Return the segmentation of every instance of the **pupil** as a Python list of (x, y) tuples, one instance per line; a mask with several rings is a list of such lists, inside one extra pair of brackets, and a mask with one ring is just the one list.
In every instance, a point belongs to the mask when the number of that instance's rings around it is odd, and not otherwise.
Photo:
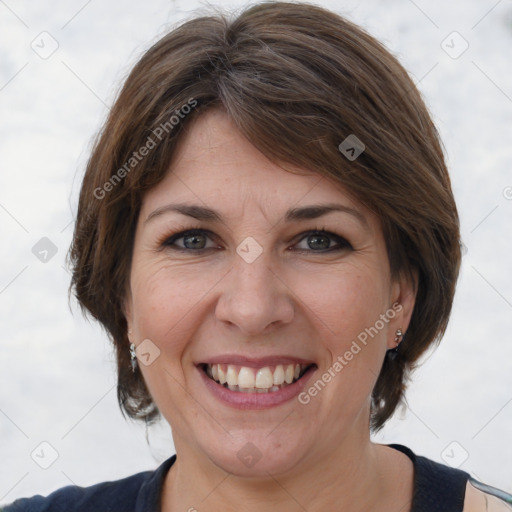
[(324, 250), (329, 248), (330, 242), (330, 238), (325, 235), (318, 234), (316, 235), (310, 235), (308, 238), (308, 246), (312, 249), (317, 249)]
[(203, 249), (205, 246), (206, 241), (204, 236), (199, 234), (192, 234), (194, 235), (189, 235), (184, 238), (184, 244), (186, 248), (191, 249)]

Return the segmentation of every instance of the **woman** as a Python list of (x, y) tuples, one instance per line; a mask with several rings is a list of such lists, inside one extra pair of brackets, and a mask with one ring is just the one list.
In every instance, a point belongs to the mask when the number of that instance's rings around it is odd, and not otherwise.
[(240, 510), (461, 511), (508, 510), (508, 496), (473, 480), (466, 474), (417, 456), (404, 446), (373, 444), (369, 432), (381, 428), (403, 398), (407, 376), (422, 354), (442, 336), (448, 322), (460, 261), (459, 221), (437, 133), (417, 90), (399, 63), (371, 36), (331, 12), (305, 4), (273, 3), (253, 6), (229, 22), (220, 16), (194, 19), (165, 36), (145, 54), (127, 79), (93, 151), (84, 178), (70, 259), (73, 267), (72, 287), (81, 305), (107, 329), (117, 350), (119, 404), (129, 416), (150, 422), (161, 414), (171, 425), (177, 454), (155, 471), (88, 488), (66, 487), (49, 496), (18, 500), (5, 511), (38, 510), (201, 511)]

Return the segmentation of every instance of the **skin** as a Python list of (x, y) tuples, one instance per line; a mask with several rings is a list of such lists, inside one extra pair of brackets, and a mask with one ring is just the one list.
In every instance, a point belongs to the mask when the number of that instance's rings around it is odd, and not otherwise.
[(511, 512), (512, 507), (496, 497), (483, 492), (475, 488), (468, 482), (466, 489), (465, 503), (463, 512)]
[[(223, 110), (211, 110), (195, 120), (181, 140), (167, 177), (145, 195), (136, 230), (129, 290), (125, 305), (131, 340), (137, 345), (148, 338), (161, 352), (149, 366), (139, 365), (154, 401), (171, 426), (178, 459), (165, 478), (162, 511), (213, 510), (235, 511), (409, 510), (412, 497), (413, 465), (406, 456), (386, 446), (371, 443), (369, 435), (370, 396), (387, 349), (395, 347), (395, 330), (407, 330), (415, 299), (412, 284), (404, 279), (392, 280), (380, 220), (340, 186), (307, 170), (273, 164), (240, 134)], [(359, 333), (376, 322), (396, 302), (403, 307), (306, 406), (293, 399), (274, 408), (242, 411), (222, 403), (207, 390), (195, 364), (220, 354), (242, 354), (247, 356), (290, 355), (314, 361), (317, 367), (309, 382), (313, 383), (347, 351)], [(335, 211), (314, 219), (285, 221), (285, 214), (288, 209), (328, 203), (340, 204), (358, 212)], [(217, 211), (223, 221), (201, 220), (170, 210), (148, 218), (154, 211), (171, 203), (203, 206)], [(163, 241), (187, 229), (204, 229), (211, 233), (205, 250), (184, 249), (183, 237), (166, 246)], [(235, 252), (238, 245), (250, 235), (264, 250), (253, 263), (248, 263)], [(307, 234), (312, 230), (325, 230), (349, 241), (340, 243), (336, 237), (321, 239), (338, 250), (318, 251)], [(262, 458), (250, 468), (242, 464), (236, 453), (249, 442), (256, 446)]]

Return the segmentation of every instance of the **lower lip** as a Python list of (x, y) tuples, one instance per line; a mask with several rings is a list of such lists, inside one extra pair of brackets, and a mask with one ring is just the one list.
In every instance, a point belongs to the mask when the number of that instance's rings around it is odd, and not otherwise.
[(247, 410), (248, 409), (265, 409), (278, 406), (298, 396), (306, 386), (307, 382), (316, 369), (316, 367), (312, 365), (300, 379), (278, 391), (263, 393), (248, 393), (232, 391), (208, 377), (201, 367), (197, 368), (206, 386), (216, 398), (222, 402), (235, 408)]

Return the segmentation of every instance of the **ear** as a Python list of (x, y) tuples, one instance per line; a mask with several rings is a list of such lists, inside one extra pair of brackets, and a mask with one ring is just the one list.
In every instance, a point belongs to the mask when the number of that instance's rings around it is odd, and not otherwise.
[(397, 330), (400, 329), (404, 335), (406, 334), (412, 315), (414, 309), (416, 297), (418, 276), (417, 278), (417, 271), (413, 271), (410, 275), (402, 274), (392, 283), (391, 304), (391, 308), (395, 311), (396, 315), (390, 323), (390, 327), (387, 342), (387, 346), (392, 349), (396, 347), (396, 343), (395, 339)]

